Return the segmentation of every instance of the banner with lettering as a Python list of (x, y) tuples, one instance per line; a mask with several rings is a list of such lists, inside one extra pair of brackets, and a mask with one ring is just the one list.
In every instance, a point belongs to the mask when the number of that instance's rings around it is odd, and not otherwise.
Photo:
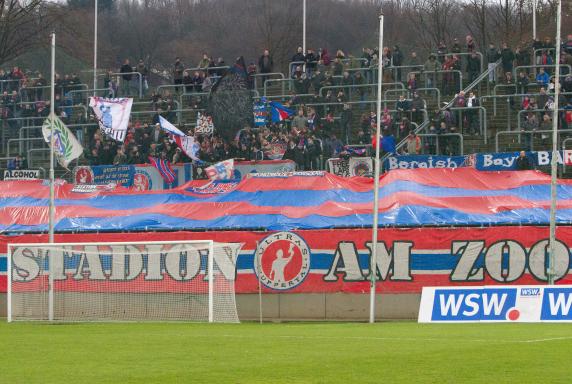
[(466, 162), (467, 158), (466, 156), (452, 156), (430, 155), (404, 155), (402, 156), (392, 156), (387, 158), (383, 163), (383, 171), (387, 171), (397, 169), (433, 168), (455, 168), (467, 166)]
[[(548, 227), (510, 227), (469, 228), (380, 228), (376, 259), (377, 290), (386, 293), (420, 293), (424, 287), (502, 286), (547, 284), (547, 265)], [(366, 294), (369, 290), (371, 239), (371, 229), (337, 229), (265, 232), (244, 231), (115, 233), (83, 234), (56, 234), (55, 242), (109, 242), (199, 240), (210, 239), (220, 242), (241, 244), (234, 248), (238, 254), (236, 265), (223, 268), (228, 278), (236, 279), (236, 293), (257, 293), (260, 281), (264, 293), (333, 293), (338, 292)], [(72, 287), (77, 284), (89, 285), (90, 268), (96, 275), (117, 276), (123, 273), (111, 270), (114, 264), (107, 262), (113, 251), (107, 247), (101, 249), (101, 262), (82, 266), (84, 273), (77, 273), (79, 258), (74, 257), (64, 260), (66, 275), (77, 277), (65, 283)], [(570, 249), (572, 245), (572, 227), (558, 227), (554, 259), (554, 271), (557, 284), (572, 284)], [(23, 235), (19, 236), (0, 236), (0, 292), (6, 291), (6, 243), (23, 243), (47, 242), (47, 235)], [(31, 265), (42, 261), (24, 257), (12, 259), (13, 273), (19, 274), (21, 281), (34, 282), (34, 271), (40, 270)], [(139, 274), (144, 277), (148, 270), (143, 248), (140, 254), (127, 255), (142, 262)], [(164, 263), (160, 263), (161, 275), (186, 272), (164, 270)], [(189, 284), (189, 276), (185, 276), (176, 283)], [(218, 260), (215, 254), (215, 262), (226, 263), (230, 258)], [(119, 263), (122, 269), (129, 264)], [(156, 287), (162, 287), (159, 279)]]
[[(475, 168), (479, 170), (488, 171), (508, 171), (517, 169), (517, 159), (521, 152), (507, 152), (504, 153), (476, 154)], [(529, 160), (531, 167), (549, 167), (553, 155), (551, 151), (535, 151), (533, 152), (525, 152), (525, 155)], [(558, 151), (557, 164), (568, 166), (572, 165), (572, 150), (566, 150), (562, 151)]]
[(428, 323), (432, 322), (445, 323), (484, 322), (572, 322), (572, 286), (568, 285), (552, 286), (531, 285), (529, 286), (510, 286), (506, 287), (492, 286), (452, 287), (447, 288), (435, 287), (424, 287), (422, 294), (418, 319), (419, 323)]
[(167, 184), (161, 176), (158, 170), (149, 164), (131, 165), (114, 165), (92, 166), (78, 166), (73, 169), (73, 179), (76, 184), (80, 185), (87, 184), (89, 185), (94, 184), (98, 185), (113, 184), (119, 185), (124, 187), (131, 188), (136, 191), (157, 190), (170, 189), (186, 183), (192, 180), (192, 164), (179, 164), (171, 165), (176, 176), (174, 184)]

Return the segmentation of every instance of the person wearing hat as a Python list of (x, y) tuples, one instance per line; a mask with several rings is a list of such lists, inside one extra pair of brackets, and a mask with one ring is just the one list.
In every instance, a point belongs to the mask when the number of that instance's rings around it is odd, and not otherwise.
[(440, 70), (441, 64), (437, 60), (435, 55), (431, 54), (427, 60), (424, 65), (424, 71), (426, 74), (426, 87), (431, 88), (437, 85), (436, 82), (436, 71)]

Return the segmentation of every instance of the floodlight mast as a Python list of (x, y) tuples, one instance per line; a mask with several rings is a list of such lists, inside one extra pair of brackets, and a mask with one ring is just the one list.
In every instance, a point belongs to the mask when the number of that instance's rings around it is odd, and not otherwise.
[(372, 243), (370, 261), (370, 310), (369, 323), (375, 323), (375, 303), (376, 281), (377, 269), (376, 258), (377, 252), (379, 204), (379, 189), (380, 167), (380, 157), (381, 133), (380, 129), (381, 113), (381, 101), (383, 69), (383, 60), (382, 56), (383, 50), (383, 33), (384, 15), (382, 10), (379, 17), (379, 35), (378, 58), (377, 106), (376, 129), (376, 139), (374, 169), (374, 190), (373, 213)]

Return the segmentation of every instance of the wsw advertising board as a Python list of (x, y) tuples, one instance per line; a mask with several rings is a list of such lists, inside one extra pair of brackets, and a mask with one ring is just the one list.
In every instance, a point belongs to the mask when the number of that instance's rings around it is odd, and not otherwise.
[[(490, 227), (486, 228), (432, 228), (380, 229), (376, 258), (377, 291), (385, 293), (421, 293), (424, 287), (448, 288), (453, 287), (468, 287), (464, 297), (445, 298), (445, 305), (464, 310), (482, 301), (483, 292), (501, 287), (540, 285), (546, 284), (548, 227)], [(371, 229), (336, 229), (331, 230), (276, 231), (272, 232), (238, 231), (135, 233), (65, 234), (56, 235), (55, 242), (117, 242), (199, 240), (210, 239), (228, 244), (227, 252), (215, 255), (215, 262), (228, 279), (235, 280), (236, 293), (257, 293), (260, 285), (264, 293), (369, 293), (371, 246)], [(174, 284), (187, 284), (194, 279), (204, 278), (205, 258), (196, 253), (161, 249), (161, 260), (148, 261), (147, 253), (157, 251), (144, 245), (137, 248), (103, 247), (87, 251), (77, 247), (62, 255), (56, 268), (58, 282), (66, 290), (90, 289), (90, 282), (95, 282), (91, 288), (101, 287), (101, 280), (107, 280), (106, 293), (134, 280), (153, 282), (153, 291), (170, 290)], [(558, 227), (555, 260), (555, 278), (558, 285), (572, 284), (570, 249), (572, 245), (572, 227)], [(12, 277), (20, 284), (35, 284), (46, 261), (39, 256), (23, 251), (12, 256)], [(26, 243), (47, 242), (47, 235), (0, 236), (0, 292), (6, 292), (7, 263), (6, 252), (8, 243)], [(520, 300), (514, 291), (505, 300)], [(560, 307), (571, 309), (566, 298), (556, 300), (565, 300)], [(145, 285), (133, 284), (131, 288), (145, 290)], [(466, 296), (476, 294), (477, 298), (467, 301)], [(448, 292), (435, 291), (435, 297)], [(123, 260), (119, 264), (110, 260)], [(190, 270), (189, 265), (197, 267)]]
[(443, 288), (427, 287), (423, 288), (419, 314), (419, 322), (459, 323), (466, 322), (572, 322), (572, 286), (522, 286), (502, 287), (494, 286), (472, 287), (451, 287)]

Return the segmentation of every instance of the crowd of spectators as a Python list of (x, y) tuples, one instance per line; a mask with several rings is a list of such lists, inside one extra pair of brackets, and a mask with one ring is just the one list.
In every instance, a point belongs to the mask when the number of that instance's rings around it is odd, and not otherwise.
[[(406, 90), (395, 102), (387, 103), (380, 119), (384, 138), (397, 141), (406, 140), (403, 153), (433, 153), (454, 154), (459, 152), (458, 144), (457, 133), (479, 135), (479, 98), (472, 92), (467, 96), (460, 90), (461, 72), (466, 85), (482, 74), (481, 59), (491, 67), (500, 59), (499, 70), (490, 73), (488, 80), (491, 84), (514, 84), (516, 94), (527, 94), (534, 83), (540, 87), (540, 96), (513, 97), (511, 103), (531, 112), (523, 114), (522, 129), (531, 132), (548, 127), (551, 116), (535, 109), (549, 111), (554, 107), (551, 95), (554, 89), (554, 45), (547, 39), (517, 46), (514, 51), (504, 42), (498, 50), (493, 43), (481, 56), (472, 37), (468, 35), (462, 43), (456, 38), (449, 47), (443, 41), (423, 62), (415, 51), (403, 52), (399, 46), (385, 47), (381, 53), (377, 49), (363, 48), (361, 57), (354, 57), (339, 50), (331, 54), (325, 49), (308, 49), (305, 53), (300, 46), (292, 57), (288, 69), (293, 88), (289, 97), (282, 99), (285, 105), (296, 110), (295, 116), (285, 123), (260, 129), (244, 128), (236, 138), (223, 138), (216, 134), (212, 136), (195, 136), (201, 146), (201, 158), (210, 163), (231, 157), (253, 160), (276, 158), (276, 148), (282, 148), (285, 158), (295, 160), (300, 169), (317, 169), (319, 156), (326, 158), (341, 154), (345, 145), (370, 145), (377, 120), (370, 96), (377, 81), (377, 66), (381, 56), (384, 66), (383, 83), (402, 82)], [(108, 70), (103, 79), (108, 96), (116, 97), (144, 93), (156, 115), (147, 120), (134, 117), (128, 138), (123, 145), (109, 141), (97, 132), (89, 131), (86, 137), (87, 158), (91, 164), (103, 164), (145, 162), (149, 156), (164, 157), (175, 163), (190, 160), (156, 128), (159, 113), (172, 121), (177, 106), (172, 94), (149, 91), (150, 70), (142, 59), (134, 67), (127, 58), (118, 71)], [(17, 131), (16, 117), (46, 117), (49, 112), (47, 80), (39, 73), (26, 73), (15, 66), (11, 71), (0, 70), (1, 89), (0, 108), (2, 118), (11, 120), (7, 126), (12, 131)], [(183, 108), (205, 108), (207, 100), (205, 94), (228, 67), (222, 56), (215, 60), (205, 52), (200, 61), (190, 71), (180, 58), (176, 58), (168, 75), (176, 86), (173, 92), (191, 94)], [(83, 99), (70, 92), (82, 87), (77, 73), (62, 76), (56, 75), (56, 112), (68, 123), (85, 122), (89, 117), (86, 112), (72, 107)], [(248, 74), (257, 76), (259, 86), (276, 70), (271, 52), (265, 50), (258, 59), (249, 63), (246, 69)], [(438, 88), (443, 95), (455, 95), (452, 107), (427, 114), (427, 105), (421, 94), (423, 88)], [(572, 125), (570, 98), (566, 94), (562, 99), (562, 129)], [(568, 36), (562, 47), (561, 64), (572, 65), (572, 36)], [(424, 134), (431, 134), (422, 140), (413, 133), (415, 125), (425, 120), (428, 115), (432, 123)], [(563, 66), (562, 92), (572, 92), (572, 77)], [(538, 70), (526, 68), (530, 65), (544, 66)], [(513, 69), (521, 67), (517, 76), (513, 79)], [(460, 109), (465, 109), (461, 115), (455, 112)]]

